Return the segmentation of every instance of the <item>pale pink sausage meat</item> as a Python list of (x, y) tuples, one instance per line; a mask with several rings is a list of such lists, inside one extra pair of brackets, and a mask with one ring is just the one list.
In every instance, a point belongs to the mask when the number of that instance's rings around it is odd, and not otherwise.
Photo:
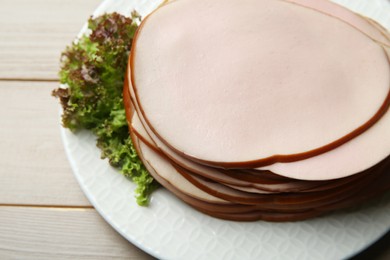
[(215, 165), (226, 163), (235, 165), (279, 155), (299, 154), (323, 147), (347, 135), (371, 119), (381, 107), (389, 92), (389, 62), (382, 47), (358, 30), (348, 24), (316, 11), (283, 1), (233, 0), (180, 0), (163, 7), (147, 18), (138, 34), (133, 51), (133, 71), (132, 80), (143, 115), (154, 132), (161, 140), (183, 156)]
[(332, 17), (349, 24), (379, 43), (386, 46), (390, 46), (389, 38), (384, 35), (380, 30), (373, 30), (369, 20), (366, 17), (365, 19), (361, 16), (331, 1), (327, 0), (285, 0), (288, 2), (295, 3), (318, 11), (327, 14)]

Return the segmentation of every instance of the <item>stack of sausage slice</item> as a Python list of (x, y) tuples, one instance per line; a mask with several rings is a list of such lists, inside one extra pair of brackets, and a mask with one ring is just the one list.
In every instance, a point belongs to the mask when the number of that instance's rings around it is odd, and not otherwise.
[(143, 20), (136, 34), (129, 60), (124, 91), (124, 100), (132, 139), (140, 157), (154, 178), (178, 197), (198, 210), (215, 217), (240, 221), (266, 220), (271, 221), (292, 221), (306, 219), (339, 209), (357, 205), (390, 189), (390, 37), (388, 32), (378, 24), (326, 0), (175, 0), (163, 5)]

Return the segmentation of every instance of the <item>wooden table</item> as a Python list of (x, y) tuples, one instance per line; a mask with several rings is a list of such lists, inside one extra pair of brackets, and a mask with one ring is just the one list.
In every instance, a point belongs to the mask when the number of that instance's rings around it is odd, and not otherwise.
[[(84, 0), (80, 1), (62, 0), (0, 0), (0, 222), (0, 259), (65, 259), (151, 259), (151, 257), (134, 246), (119, 235), (100, 217), (83, 194), (72, 173), (61, 142), (59, 127), (58, 101), (51, 97), (50, 92), (58, 86), (59, 55), (66, 45), (70, 43), (101, 0)], [(382, 248), (373, 248), (385, 258), (390, 257), (389, 238), (381, 241)]]
[(58, 101), (51, 97), (51, 90), (58, 86), (59, 54), (72, 41), (88, 18), (101, 1), (97, 0), (72, 1), (68, 0), (0, 0), (0, 7), (0, 226), (0, 259), (24, 259), (28, 258), (41, 259), (65, 258), (78, 259), (152, 259), (148, 255), (131, 244), (112, 229), (100, 216), (85, 197), (74, 177), (64, 152), (60, 134), (59, 110)]

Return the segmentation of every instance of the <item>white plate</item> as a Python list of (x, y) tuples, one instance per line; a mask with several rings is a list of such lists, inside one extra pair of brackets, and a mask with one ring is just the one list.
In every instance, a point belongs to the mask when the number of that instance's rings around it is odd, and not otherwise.
[[(362, 250), (382, 236), (390, 227), (390, 194), (368, 206), (306, 221), (291, 223), (270, 223), (261, 221), (249, 223), (234, 222), (215, 219), (198, 212), (186, 205), (162, 188), (154, 193), (149, 207), (140, 207), (135, 202), (133, 190), (135, 186), (100, 158), (100, 152), (95, 144), (95, 139), (91, 134), (82, 131), (75, 135), (66, 129), (62, 129), (63, 142), (74, 173), (80, 185), (92, 204), (105, 219), (109, 223), (128, 240), (150, 254), (161, 259), (302, 259), (339, 259), (348, 257)], [(374, 18), (390, 29), (390, 6), (386, 0), (337, 0), (337, 2), (348, 6), (354, 10)], [(105, 0), (94, 13), (95, 16), (104, 12), (118, 11), (123, 14), (129, 14), (134, 8), (144, 16), (155, 8), (162, 0)]]

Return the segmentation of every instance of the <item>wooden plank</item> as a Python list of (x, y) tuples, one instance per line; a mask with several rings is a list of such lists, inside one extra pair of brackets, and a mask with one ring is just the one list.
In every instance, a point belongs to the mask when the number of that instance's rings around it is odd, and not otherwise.
[(8, 78), (35, 79), (58, 79), (57, 74), (60, 54), (65, 47), (72, 41), (88, 18), (102, 0), (85, 0), (81, 1), (59, 0), (53, 0), (49, 1), (41, 0), (1, 0), (0, 5), (0, 79)]
[(123, 238), (117, 233), (92, 209), (67, 209), (45, 208), (7, 207), (0, 207), (0, 258), (3, 259), (153, 259), (150, 256), (140, 250)]
[(0, 180), (0, 204), (63, 205), (90, 206), (74, 177), (64, 151), (60, 135), (59, 105), (57, 100), (51, 96), (51, 90), (57, 87), (58, 83), (50, 82), (8, 82), (0, 81)]

